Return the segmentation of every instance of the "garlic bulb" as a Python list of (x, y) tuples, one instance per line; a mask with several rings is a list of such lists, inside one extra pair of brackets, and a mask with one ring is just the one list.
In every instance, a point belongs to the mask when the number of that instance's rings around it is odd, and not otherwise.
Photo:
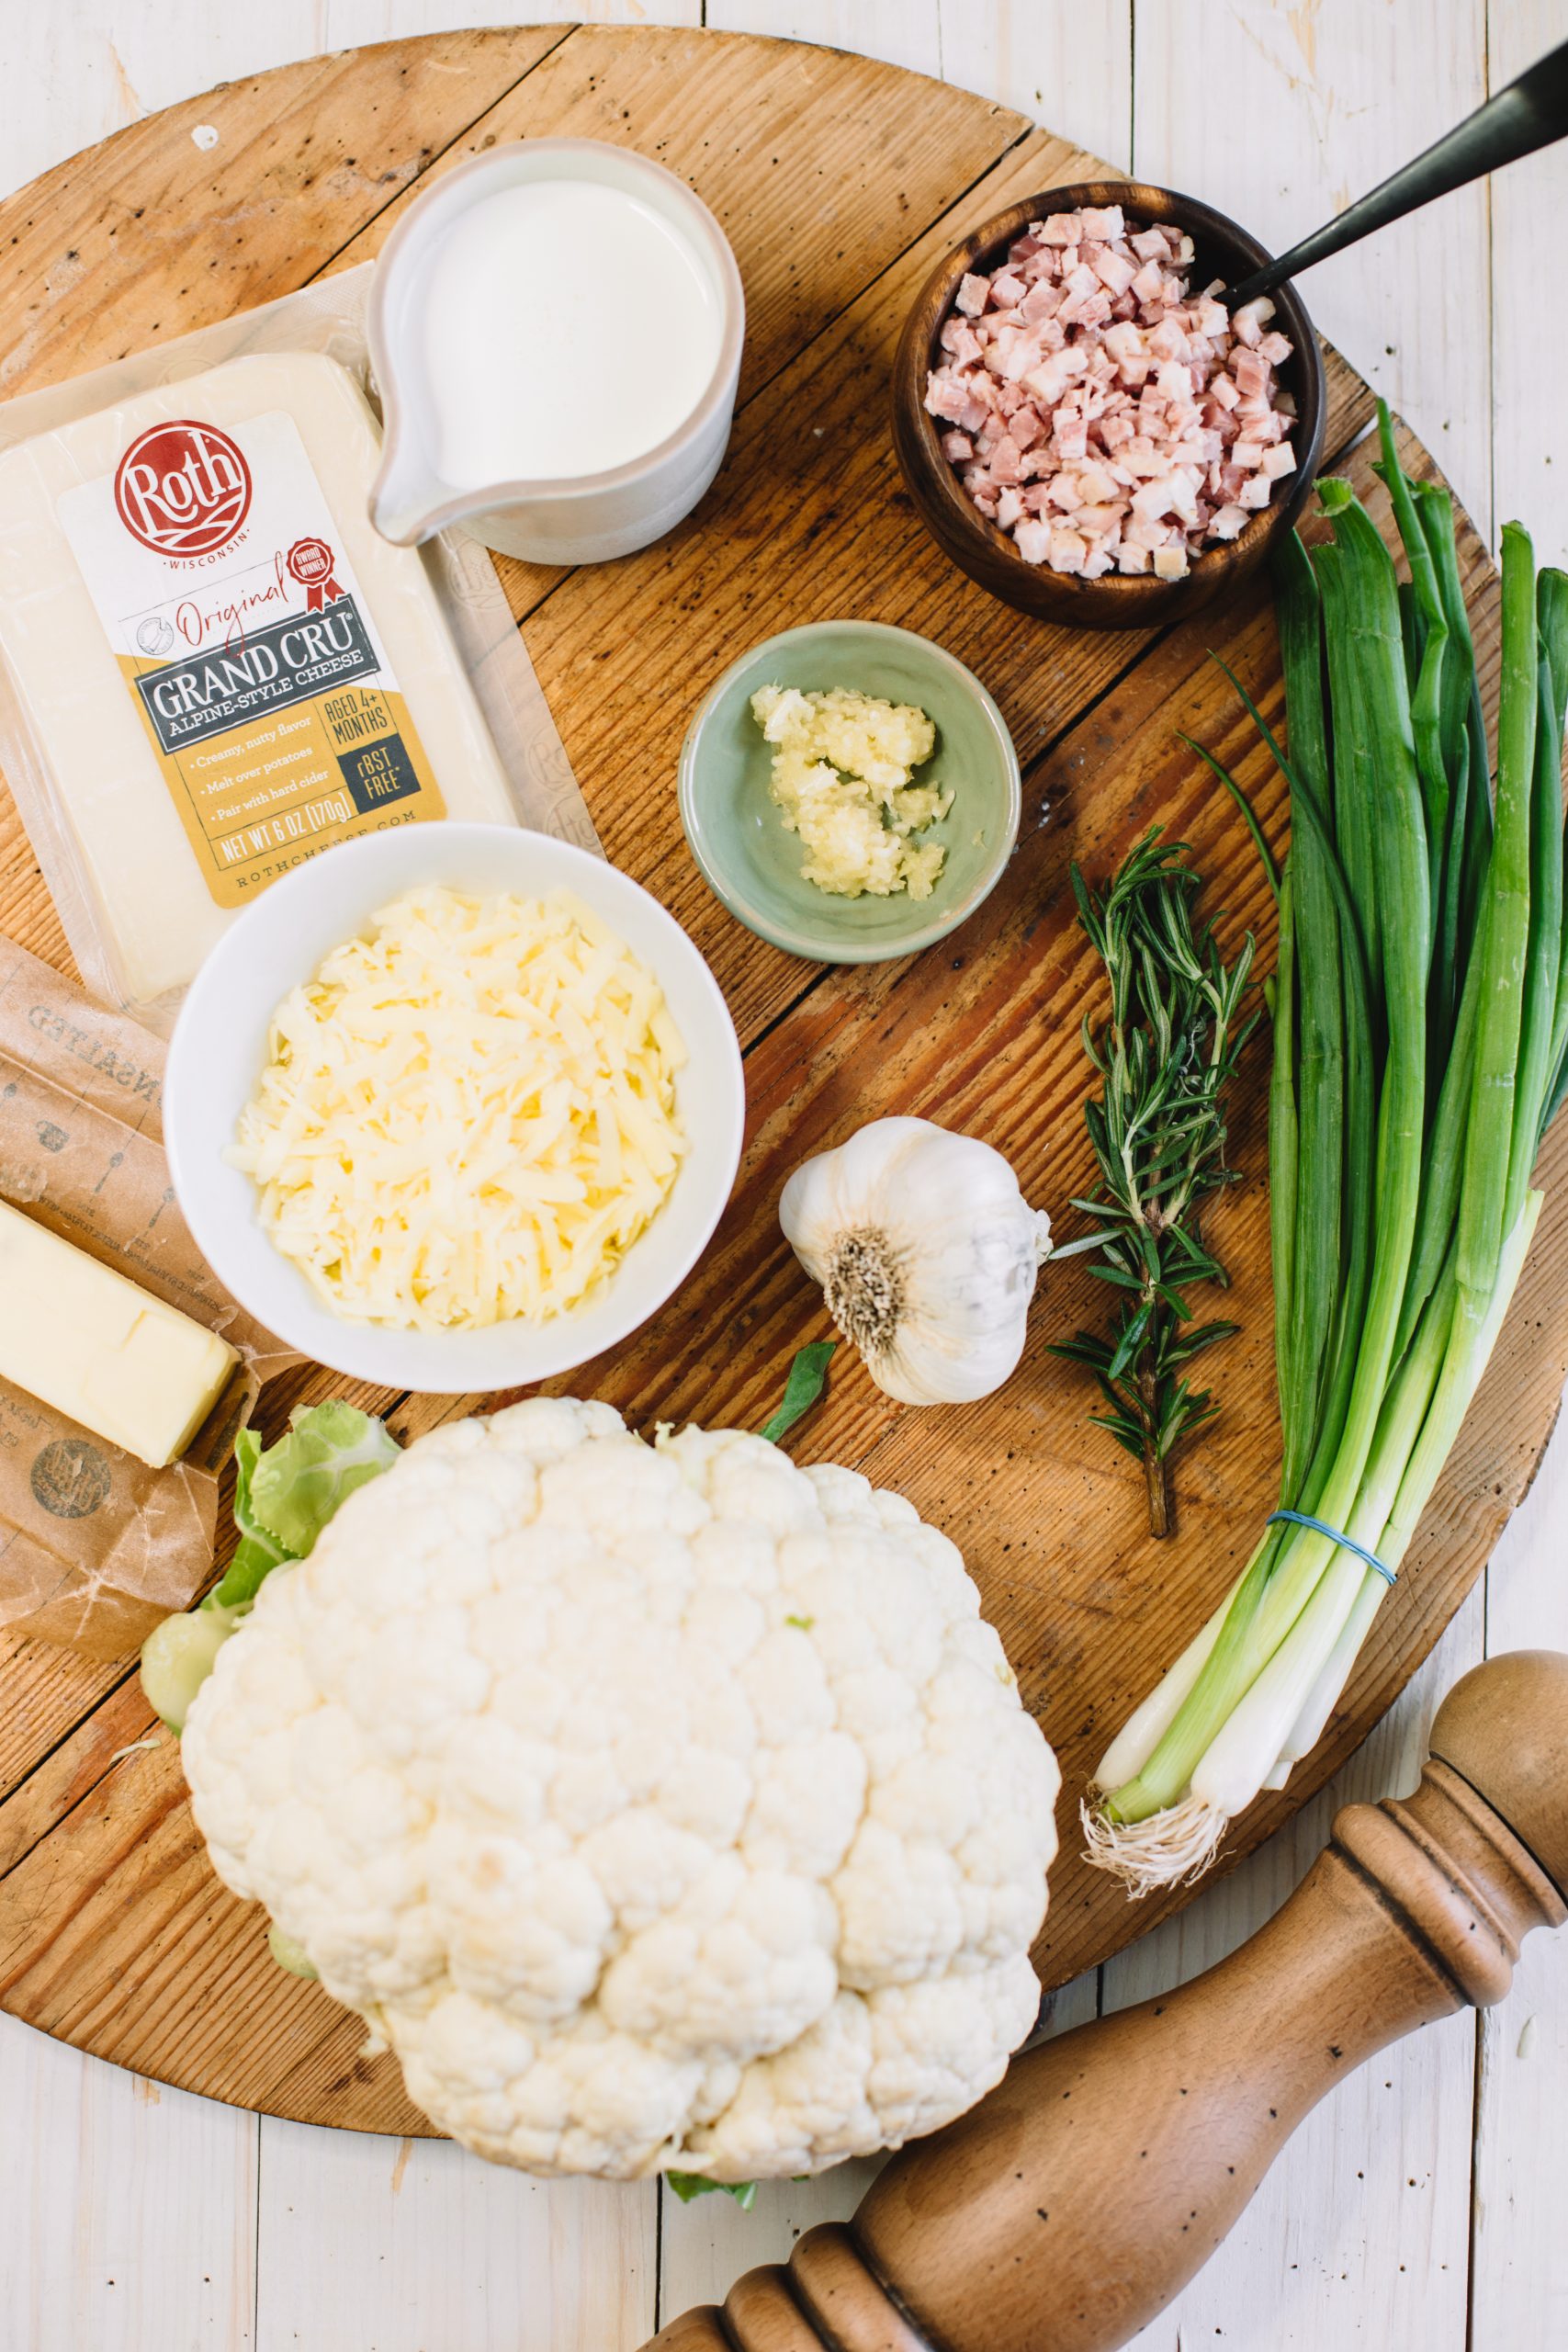
[(891, 1396), (909, 1404), (972, 1401), (990, 1394), (1009, 1377), (1020, 1360), (1038, 1267), (1050, 1251), (1049, 1216), (1026, 1205), (1009, 1161), (988, 1145), (914, 1117), (889, 1117), (867, 1124), (840, 1147), (808, 1159), (788, 1179), (779, 1205), (782, 1227), (804, 1267), (821, 1284), (833, 1320), (860, 1351), (875, 1383)]

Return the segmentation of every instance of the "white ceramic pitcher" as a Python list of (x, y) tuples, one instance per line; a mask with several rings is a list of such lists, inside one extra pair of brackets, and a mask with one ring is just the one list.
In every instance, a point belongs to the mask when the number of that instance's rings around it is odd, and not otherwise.
[[(552, 564), (592, 562), (630, 553), (667, 533), (693, 509), (716, 474), (729, 435), (743, 341), (745, 296), (730, 245), (706, 206), (675, 175), (632, 151), (597, 141), (542, 138), (502, 144), (448, 171), (412, 204), (380, 254), (368, 303), (368, 342), (386, 424), (382, 464), (371, 490), (370, 513), (377, 528), (395, 545), (418, 545), (449, 526), (459, 526), (494, 550)], [(672, 224), (710, 279), (720, 307), (721, 336), (715, 369), (695, 404), (674, 430), (645, 454), (605, 471), (562, 479), (509, 480), (460, 490), (441, 479), (430, 454), (438, 446), (421, 355), (421, 282), (436, 246), (464, 209), (508, 187), (530, 181), (573, 179), (604, 184), (656, 209)]]

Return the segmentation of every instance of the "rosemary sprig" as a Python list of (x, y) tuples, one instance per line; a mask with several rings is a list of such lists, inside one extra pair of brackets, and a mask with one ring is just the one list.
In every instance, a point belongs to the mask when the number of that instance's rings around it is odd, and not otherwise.
[(1092, 889), (1075, 863), (1072, 879), (1081, 923), (1105, 966), (1111, 987), (1111, 1016), (1098, 1037), (1086, 1016), (1083, 1045), (1103, 1084), (1084, 1114), (1100, 1176), (1092, 1194), (1073, 1204), (1098, 1222), (1100, 1261), (1089, 1270), (1123, 1295), (1108, 1338), (1081, 1330), (1052, 1351), (1088, 1366), (1099, 1383), (1107, 1408), (1091, 1416), (1145, 1467), (1151, 1531), (1163, 1537), (1171, 1527), (1168, 1465), (1174, 1447), (1218, 1412), (1210, 1392), (1194, 1390), (1182, 1367), (1240, 1327), (1229, 1321), (1191, 1322), (1183, 1285), (1201, 1279), (1227, 1286), (1227, 1275), (1201, 1238), (1201, 1210), (1207, 1197), (1239, 1179), (1225, 1163), (1225, 1089), (1258, 1015), (1241, 1012), (1255, 952), (1251, 934), (1227, 968), (1210, 922), (1195, 929), (1191, 903), (1201, 885), (1184, 843), (1164, 841), (1156, 825), (1129, 854), (1102, 894)]

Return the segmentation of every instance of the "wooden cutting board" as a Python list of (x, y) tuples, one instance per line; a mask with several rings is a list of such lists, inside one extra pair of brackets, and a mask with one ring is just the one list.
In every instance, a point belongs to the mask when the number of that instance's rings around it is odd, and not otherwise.
[[(345, 52), (231, 85), (130, 128), (0, 205), (0, 393), (42, 385), (371, 256), (417, 187), (495, 141), (559, 131), (634, 144), (692, 180), (729, 233), (746, 282), (750, 328), (734, 439), (719, 482), (686, 526), (637, 559), (579, 573), (503, 565), (508, 591), (609, 854), (670, 906), (714, 964), (748, 1051), (749, 1143), (734, 1201), (702, 1269), (634, 1344), (558, 1385), (611, 1398), (637, 1421), (761, 1422), (795, 1347), (827, 1329), (823, 1310), (777, 1233), (777, 1193), (795, 1162), (884, 1112), (931, 1114), (999, 1145), (1033, 1201), (1056, 1209), (1089, 1182), (1079, 1023), (1100, 984), (1073, 918), (1068, 861), (1100, 875), (1151, 821), (1187, 839), (1234, 935), (1253, 928), (1266, 971), (1274, 958), (1270, 902), (1239, 821), (1176, 736), (1185, 728), (1235, 763), (1277, 846), (1285, 823), (1279, 784), (1206, 653), (1220, 647), (1276, 719), (1282, 701), (1271, 616), (1256, 588), (1184, 629), (1107, 638), (1043, 628), (993, 601), (948, 565), (914, 519), (894, 469), (884, 411), (900, 323), (927, 271), (964, 229), (1014, 199), (1103, 168), (1015, 114), (942, 85), (840, 52), (713, 32), (554, 27), (456, 34)], [(1001, 1396), (966, 1409), (901, 1409), (840, 1356), (829, 1397), (792, 1445), (897, 1487), (960, 1543), (1064, 1770), (1063, 1847), (1038, 1959), (1047, 1988), (1101, 1961), (1184, 1898), (1137, 1907), (1080, 1860), (1073, 1808), (1104, 1741), (1210, 1611), (1273, 1502), (1277, 1467), (1260, 1040), (1240, 1086), (1233, 1156), (1247, 1178), (1212, 1219), (1242, 1333), (1210, 1361), (1223, 1418), (1176, 1468), (1178, 1532), (1150, 1539), (1138, 1472), (1087, 1419), (1086, 1382), (1042, 1345), (1104, 1308), (1081, 1263), (1045, 1271), (1027, 1363)], [(148, 2075), (256, 2109), (355, 2128), (421, 2132), (392, 2062), (360, 2058), (360, 2024), (270, 1963), (259, 1916), (218, 1886), (191, 1823), (175, 1743), (133, 1748), (154, 1729), (132, 1673), (0, 1637), (0, 2003), (31, 2024)], [(960, 933), (917, 961), (824, 972), (760, 944), (708, 894), (685, 848), (675, 808), (675, 753), (694, 704), (739, 648), (782, 627), (844, 614), (925, 631), (973, 666), (998, 697), (1025, 765), (1025, 816), (1017, 854), (989, 902)], [(1236, 1832), (1233, 1860), (1274, 1828), (1339, 1766), (1436, 1642), (1537, 1466), (1568, 1371), (1568, 1121), (1545, 1156), (1548, 1206), (1505, 1340), (1409, 1560), (1320, 1750)], [(8, 799), (0, 798), (0, 928), (69, 969), (62, 936)], [(1332, 353), (1328, 456), (1381, 512), (1364, 435), (1372, 395)], [(355, 1393), (408, 1438), (466, 1406), (373, 1395), (318, 1373), (278, 1385), (264, 1401), (269, 1435), (299, 1399)], [(1483, 667), (1495, 669), (1495, 579), (1468, 526), (1461, 546)]]

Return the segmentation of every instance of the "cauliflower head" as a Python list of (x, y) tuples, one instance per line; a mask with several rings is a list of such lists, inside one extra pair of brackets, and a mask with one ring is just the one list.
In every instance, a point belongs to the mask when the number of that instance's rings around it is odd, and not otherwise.
[(324, 1984), (399, 2053), (410, 2094), (440, 2128), (485, 2156), (533, 2171), (629, 2178), (675, 2167), (722, 2182), (808, 2173), (936, 2129), (996, 2084), (1038, 2008), (1029, 1948), (1043, 1916), (1058, 1772), (955, 1548), (903, 1498), (840, 1466), (800, 1467), (759, 1436), (692, 1428), (647, 1444), (607, 1405), (540, 1398), (434, 1430), (342, 1506), (305, 1561), (272, 1573), (194, 1702), (182, 1744), (196, 1815), (220, 1876), (304, 1950)]

